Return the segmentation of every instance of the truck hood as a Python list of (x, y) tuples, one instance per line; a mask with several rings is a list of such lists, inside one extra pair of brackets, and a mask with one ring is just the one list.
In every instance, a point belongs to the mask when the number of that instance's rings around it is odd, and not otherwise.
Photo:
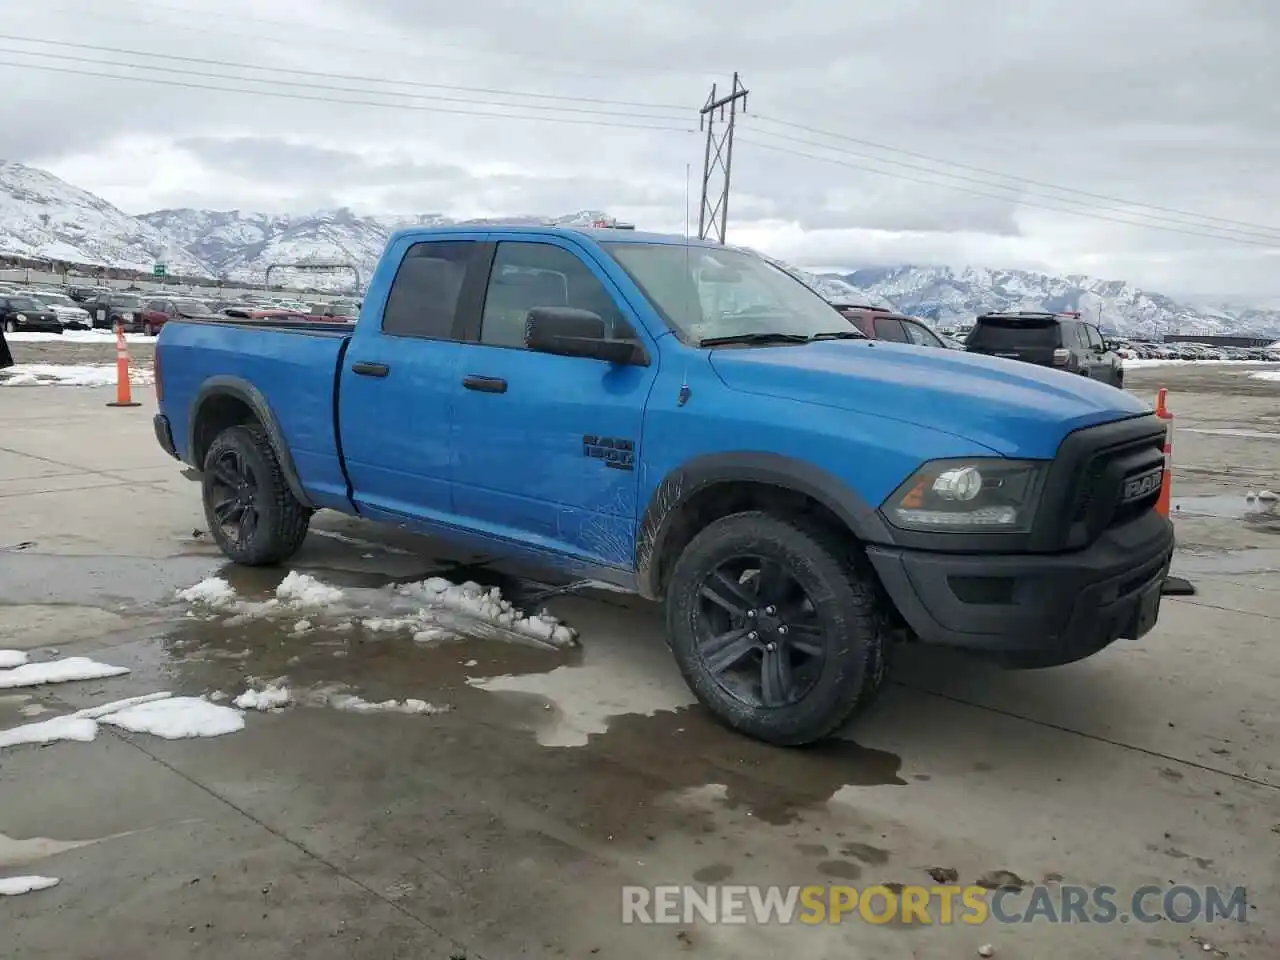
[(844, 340), (790, 346), (716, 349), (709, 358), (712, 367), (728, 388), (736, 391), (797, 400), (929, 427), (971, 440), (1008, 457), (1051, 458), (1065, 435), (1079, 428), (1149, 413), (1150, 408), (1131, 394), (1082, 376), (1001, 358), (887, 342)]

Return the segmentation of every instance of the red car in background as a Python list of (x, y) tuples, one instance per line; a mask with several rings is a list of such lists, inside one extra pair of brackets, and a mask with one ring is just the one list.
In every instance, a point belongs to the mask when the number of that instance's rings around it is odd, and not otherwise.
[(171, 319), (203, 319), (218, 317), (208, 305), (200, 301), (188, 298), (172, 298), (151, 300), (143, 304), (140, 313), (140, 321), (141, 331), (147, 336), (156, 336), (164, 324)]
[(859, 330), (870, 338), (947, 349), (946, 344), (925, 324), (919, 320), (896, 313), (883, 308), (861, 305), (835, 304), (837, 310)]

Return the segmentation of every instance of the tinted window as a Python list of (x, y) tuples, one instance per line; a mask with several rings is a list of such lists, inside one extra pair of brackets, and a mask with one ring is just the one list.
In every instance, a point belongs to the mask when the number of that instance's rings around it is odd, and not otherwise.
[(860, 332), (869, 337), (873, 336), (872, 320), (867, 314), (855, 311), (842, 312), (842, 313), (855, 327)]
[[(966, 346), (984, 350), (1009, 350), (1032, 347), (1053, 349), (1058, 346), (1058, 325), (1052, 318), (982, 318), (966, 338)], [(1064, 323), (1064, 343), (1067, 335)]]
[(930, 330), (922, 324), (909, 321), (903, 321), (903, 326), (910, 341), (915, 344), (934, 347), (943, 347), (941, 340)]
[(21, 311), (38, 312), (44, 309), (42, 305), (38, 304), (33, 300), (26, 298), (11, 298), (8, 302), (10, 310)]
[(896, 342), (909, 342), (900, 320), (894, 318), (879, 316), (874, 319), (876, 338), (878, 339)]
[(569, 307), (595, 312), (604, 320), (607, 335), (632, 336), (613, 298), (599, 280), (577, 256), (562, 248), (545, 243), (503, 242), (498, 245), (490, 276), (481, 325), (480, 343), (519, 348), (525, 346), (525, 325), (529, 311), (539, 307)]
[(476, 247), (470, 242), (427, 242), (413, 245), (407, 252), (398, 270), (389, 293), (382, 321), (382, 330), (389, 335), (437, 339), (453, 338), (456, 314), (468, 264)]

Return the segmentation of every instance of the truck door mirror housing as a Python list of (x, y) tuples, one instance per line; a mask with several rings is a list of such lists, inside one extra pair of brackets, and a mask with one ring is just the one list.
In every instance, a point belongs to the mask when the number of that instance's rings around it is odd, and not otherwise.
[(567, 307), (538, 307), (526, 314), (525, 343), (530, 350), (551, 354), (595, 359), (610, 363), (646, 366), (649, 361), (638, 340), (611, 338), (607, 335), (605, 321), (593, 311)]

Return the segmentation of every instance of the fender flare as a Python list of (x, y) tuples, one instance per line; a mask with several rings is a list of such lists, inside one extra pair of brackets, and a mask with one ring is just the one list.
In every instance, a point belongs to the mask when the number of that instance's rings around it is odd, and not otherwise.
[[(203, 383), (191, 407), (188, 426), (188, 448), (191, 459), (195, 459), (196, 426), (207, 401), (219, 397), (232, 397), (246, 404), (266, 431), (286, 481), (295, 498), (306, 508), (315, 509), (314, 505), (304, 491), (288, 445), (278, 422), (266, 398), (258, 388), (242, 378), (228, 375), (218, 375), (210, 378)], [(198, 471), (202, 470), (203, 464), (192, 462), (192, 466)]]
[(714, 484), (734, 481), (762, 483), (804, 494), (821, 503), (839, 517), (860, 541), (872, 543), (893, 543), (888, 525), (876, 510), (843, 481), (811, 463), (777, 454), (747, 451), (712, 454), (696, 458), (673, 470), (657, 485), (638, 527), (635, 556), (637, 583), (640, 594), (650, 599), (659, 599), (658, 568), (657, 558), (662, 556), (673, 528), (673, 521), (680, 508), (699, 492)]

